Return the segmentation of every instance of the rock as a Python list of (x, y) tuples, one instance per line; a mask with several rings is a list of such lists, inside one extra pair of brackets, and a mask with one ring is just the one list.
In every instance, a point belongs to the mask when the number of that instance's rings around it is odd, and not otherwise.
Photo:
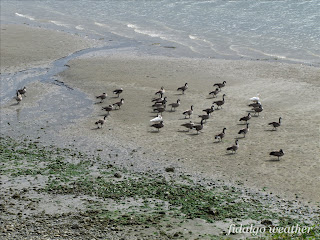
[(215, 216), (219, 215), (219, 211), (215, 208), (213, 207), (211, 208), (209, 213)]
[(166, 170), (164, 171), (169, 172), (174, 172), (175, 168), (173, 167), (168, 167), (164, 169)]
[(71, 227), (71, 229), (79, 229), (79, 226), (77, 224), (73, 224)]
[(20, 199), (20, 194), (16, 193), (12, 195), (12, 198), (15, 199)]
[(272, 221), (268, 220), (262, 220), (261, 223), (262, 224), (266, 226), (271, 225), (272, 225)]
[(123, 177), (122, 176), (120, 173), (116, 173), (115, 172), (114, 177), (119, 178)]

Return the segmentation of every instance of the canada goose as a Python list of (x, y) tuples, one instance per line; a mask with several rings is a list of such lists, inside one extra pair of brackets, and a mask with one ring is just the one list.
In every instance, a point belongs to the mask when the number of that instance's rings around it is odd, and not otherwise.
[(221, 88), (224, 87), (225, 87), (226, 81), (221, 82), (223, 83), (217, 83), (212, 86), (217, 86), (221, 92)]
[(223, 100), (213, 102), (213, 104), (216, 104), (218, 108), (221, 107), (222, 109), (222, 105), (225, 103), (225, 99), (224, 99), (226, 95), (227, 94), (223, 94)]
[(210, 114), (205, 114), (207, 115), (198, 115), (198, 117), (199, 117), (206, 122), (207, 118), (208, 120), (210, 116)]
[(166, 105), (162, 105), (162, 106), (155, 109), (153, 111), (160, 113), (162, 116), (162, 114), (166, 109)]
[(245, 121), (247, 124), (247, 121), (251, 119), (251, 113), (248, 113), (248, 115), (241, 118), (240, 119), (239, 121)]
[(17, 102), (18, 105), (22, 100), (22, 96), (17, 89), (16, 93), (16, 97), (15, 98)]
[(104, 116), (104, 118), (99, 120), (96, 122), (94, 123), (96, 124), (98, 128), (100, 128), (99, 125), (100, 123), (101, 129), (103, 125), (106, 121), (106, 117), (108, 116)]
[(155, 102), (156, 102), (164, 100), (164, 97), (163, 99), (162, 94), (160, 97), (154, 98), (150, 101)]
[(162, 116), (161, 116), (159, 113), (157, 117), (150, 120), (150, 122), (159, 122), (163, 120)]
[(159, 132), (160, 128), (164, 127), (163, 121), (159, 121), (161, 122), (153, 124), (150, 126), (158, 129)]
[(103, 107), (102, 110), (104, 110), (108, 112), (109, 115), (111, 110), (112, 111), (114, 108), (114, 106), (112, 105), (108, 105), (110, 106)]
[(199, 134), (199, 130), (200, 132), (203, 128), (203, 120), (201, 120), (200, 125), (193, 125), (195, 126), (191, 127), (197, 131), (197, 134)]
[(279, 122), (274, 122), (268, 123), (268, 125), (272, 125), (274, 130), (278, 129), (276, 128), (280, 126), (281, 126), (281, 119), (283, 118), (279, 117)]
[(215, 139), (219, 139), (217, 140), (222, 141), (223, 137), (224, 139), (225, 133), (226, 128), (223, 128), (223, 131), (220, 133), (216, 135), (215, 134)]
[(159, 91), (158, 91), (154, 94), (156, 95), (158, 94), (162, 97), (165, 92), (165, 90), (163, 86), (162, 86)]
[(175, 112), (175, 109), (180, 106), (180, 99), (178, 99), (176, 103), (172, 103), (168, 105), (171, 106), (171, 112), (173, 108)]
[(120, 101), (113, 104), (114, 106), (119, 108), (120, 109), (124, 102), (124, 101), (123, 97)]
[(115, 93), (119, 99), (119, 95), (123, 92), (123, 88), (119, 88), (121, 89), (117, 89), (113, 91), (114, 95)]
[(185, 90), (186, 91), (188, 88), (188, 83), (185, 83), (185, 85), (181, 87), (178, 88), (177, 91), (181, 90), (183, 95)]
[(164, 104), (168, 101), (166, 99), (168, 98), (166, 97), (159, 99), (155, 101), (154, 100), (155, 104), (159, 103)]
[(260, 96), (259, 98), (260, 94), (257, 94), (257, 96), (250, 98), (250, 100), (256, 103), (260, 101)]
[(248, 105), (249, 107), (258, 108), (256, 107), (261, 107), (262, 106), (261, 102), (257, 101), (259, 102), (255, 102)]
[(205, 113), (212, 115), (210, 114), (214, 112), (214, 105), (210, 106), (212, 107), (202, 110), (205, 112), (207, 112)]
[(26, 88), (25, 85), (22, 89), (18, 89), (19, 94), (23, 95), (21, 94), (25, 95), (23, 96), (26, 97), (25, 92), (26, 94)]
[(102, 103), (104, 99), (108, 98), (107, 97), (107, 94), (105, 93), (101, 94), (103, 95), (97, 96), (96, 95), (97, 100), (99, 97), (101, 99), (100, 103)]
[(278, 151), (274, 151), (270, 152), (270, 154), (269, 155), (278, 157), (278, 162), (279, 160), (279, 158), (283, 156), (284, 154), (283, 150), (281, 149)]
[(183, 115), (185, 115), (185, 119), (188, 115), (189, 117), (190, 118), (193, 112), (193, 104), (190, 109), (183, 112)]
[(246, 128), (241, 129), (238, 133), (239, 134), (243, 134), (244, 136), (243, 135), (244, 139), (246, 135), (249, 131), (249, 123), (245, 124), (247, 125)]
[(255, 116), (257, 112), (259, 117), (259, 113), (263, 111), (263, 107), (261, 106), (259, 107), (251, 109), (255, 112), (254, 114)]
[(234, 145), (232, 145), (232, 146), (227, 148), (226, 150), (229, 151), (231, 150), (233, 153), (236, 153), (237, 149), (238, 151), (239, 145), (238, 140), (236, 140)]
[(166, 104), (166, 100), (164, 103), (156, 103), (151, 106), (154, 108), (160, 108)]
[(216, 90), (210, 92), (209, 95), (213, 95), (213, 98), (217, 97), (216, 96), (219, 92), (219, 88), (214, 89)]
[(183, 126), (189, 129), (190, 132), (190, 129), (192, 129), (194, 125), (195, 124), (191, 121), (188, 123), (181, 124), (181, 126)]

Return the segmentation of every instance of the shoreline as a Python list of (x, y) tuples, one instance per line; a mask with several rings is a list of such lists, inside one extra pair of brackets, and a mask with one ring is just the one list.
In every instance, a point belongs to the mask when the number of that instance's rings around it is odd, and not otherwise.
[[(64, 85), (56, 85), (47, 82), (35, 81), (28, 85), (28, 94), (19, 105), (15, 105), (13, 100), (1, 107), (1, 133), (18, 139), (26, 136), (46, 146), (50, 145), (82, 151), (102, 158), (104, 164), (110, 161), (115, 165), (144, 174), (153, 170), (160, 174), (165, 172), (166, 168), (175, 168), (174, 180), (181, 173), (194, 176), (195, 180), (210, 179), (215, 182), (222, 180), (224, 185), (243, 187), (258, 192), (271, 201), (272, 197), (277, 195), (289, 202), (295, 201), (298, 206), (306, 204), (313, 206), (319, 205), (318, 186), (316, 181), (312, 182), (317, 176), (317, 141), (312, 143), (310, 139), (319, 138), (319, 133), (311, 130), (312, 124), (317, 127), (317, 101), (310, 103), (305, 97), (318, 98), (318, 69), (298, 65), (255, 62), (206, 59), (194, 59), (147, 56), (139, 54), (138, 50), (130, 48), (105, 50), (101, 55), (97, 52), (85, 54), (68, 62), (69, 67), (56, 77)], [(212, 87), (212, 83), (227, 80), (227, 86), (221, 91), (227, 94), (226, 103), (222, 110), (217, 110), (205, 125), (203, 133), (198, 134), (182, 132), (180, 125), (185, 122), (182, 112), (195, 103), (195, 113), (191, 120), (199, 123), (198, 115), (214, 101), (221, 98), (221, 93), (216, 99), (208, 98), (207, 93)], [(248, 111), (248, 99), (260, 92), (265, 109), (261, 116), (253, 119), (251, 129), (246, 139), (240, 139), (241, 147), (236, 155), (226, 155), (225, 148), (233, 143), (239, 129), (238, 119)], [(165, 126), (159, 133), (153, 133), (148, 121), (156, 115), (150, 107), (152, 96), (163, 84), (170, 103), (181, 97), (182, 103), (176, 112), (164, 112)], [(95, 123), (103, 114), (101, 107), (119, 100), (112, 97), (112, 90), (123, 86), (125, 102), (121, 110), (111, 112), (103, 129), (96, 129)], [(285, 151), (286, 155), (278, 162), (269, 161), (268, 152), (282, 144), (290, 144)], [(265, 124), (279, 117), (279, 112), (286, 121), (277, 132), (271, 132)], [(227, 123), (228, 133), (223, 143), (215, 143), (214, 137)], [(110, 97), (102, 104), (95, 104), (95, 97), (105, 90)], [(190, 86), (185, 95), (177, 94), (176, 88), (188, 81)], [(266, 146), (270, 141), (275, 144), (261, 151), (259, 147)], [(311, 127), (302, 128), (308, 122)], [(43, 58), (47, 58), (47, 53), (43, 53)], [(280, 184), (287, 181), (288, 185)], [(273, 93), (273, 87), (278, 89)], [(290, 85), (290, 89), (285, 88)]]
[[(12, 73), (26, 70), (28, 69), (47, 65), (58, 59), (66, 56), (79, 50), (94, 46), (94, 42), (83, 38), (66, 33), (42, 28), (34, 26), (14, 24), (1, 24), (1, 50), (2, 54), (1, 61), (1, 73)], [(46, 39), (46, 43), (42, 42), (42, 39)]]

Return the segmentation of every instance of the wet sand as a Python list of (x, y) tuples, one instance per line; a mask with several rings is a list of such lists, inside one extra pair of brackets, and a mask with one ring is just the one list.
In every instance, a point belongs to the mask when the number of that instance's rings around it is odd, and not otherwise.
[[(60, 75), (64, 82), (87, 93), (96, 102), (95, 96), (107, 91), (109, 98), (103, 103), (94, 105), (95, 113), (80, 124), (74, 126), (69, 131), (80, 129), (79, 133), (93, 138), (97, 137), (97, 131), (91, 131), (95, 121), (105, 113), (100, 107), (120, 101), (112, 95), (112, 90), (121, 87), (125, 89), (121, 96), (126, 100), (121, 110), (112, 111), (103, 129), (99, 130), (103, 134), (109, 135), (111, 130), (112, 134), (126, 143), (135, 144), (143, 148), (148, 154), (167, 159), (170, 163), (182, 166), (186, 171), (206, 177), (221, 178), (278, 195), (287, 199), (298, 199), (307, 202), (318, 202), (320, 198), (319, 159), (319, 101), (319, 69), (311, 67), (279, 63), (190, 59), (142, 56), (138, 54), (112, 51), (104, 56), (90, 56), (71, 61), (69, 69)], [(161, 86), (165, 86), (168, 104), (181, 98), (181, 106), (174, 112), (170, 112), (170, 106), (163, 115), (165, 127), (158, 132), (149, 126), (149, 120), (157, 115), (150, 106), (155, 93)], [(221, 110), (216, 110), (204, 126), (200, 135), (194, 131), (186, 132), (180, 124), (190, 121), (183, 118), (182, 112), (194, 104), (194, 113), (191, 120), (199, 124), (198, 115), (205, 114), (202, 110), (211, 106), (212, 102), (222, 98), (222, 94), (226, 94), (225, 103)], [(246, 116), (251, 109), (248, 105), (250, 97), (256, 96), (259, 92), (264, 111), (250, 120), (250, 130), (245, 139), (238, 135), (239, 130), (245, 127), (239, 120), (242, 116)], [(210, 98), (208, 92), (214, 90), (213, 83), (227, 81), (226, 85), (216, 99)], [(235, 139), (239, 139), (240, 148), (236, 154), (227, 153), (226, 148), (234, 144)], [(276, 157), (269, 156), (269, 152), (279, 150), (281, 147), (286, 154), (278, 162)], [(226, 136), (221, 143), (216, 142), (214, 135), (220, 133), (225, 126), (227, 128)], [(277, 131), (273, 131), (268, 122), (277, 121), (282, 116), (282, 125)], [(190, 85), (184, 96), (175, 90), (186, 82)]]
[(93, 45), (89, 41), (82, 38), (61, 32), (26, 26), (1, 24), (1, 30), (0, 34), (1, 38), (1, 54), (0, 69), (1, 73), (20, 71), (31, 67), (45, 65), (52, 62), (54, 60), (65, 56), (81, 49), (87, 48)]

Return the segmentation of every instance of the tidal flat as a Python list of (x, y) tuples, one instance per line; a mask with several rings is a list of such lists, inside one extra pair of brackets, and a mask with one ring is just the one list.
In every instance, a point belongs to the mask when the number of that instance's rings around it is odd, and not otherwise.
[[(165, 239), (236, 239), (250, 235), (246, 234), (238, 234), (226, 236), (228, 227), (231, 223), (247, 226), (272, 226), (285, 227), (291, 225), (309, 226), (314, 228), (308, 236), (315, 238), (320, 234), (318, 227), (319, 216), (315, 210), (305, 206), (300, 206), (294, 201), (284, 201), (276, 196), (271, 199), (267, 196), (253, 192), (241, 186), (229, 186), (222, 182), (214, 182), (204, 179), (197, 181), (189, 175), (181, 173), (177, 174), (175, 168), (168, 168), (164, 169), (165, 174), (160, 174), (152, 171), (143, 173), (134, 172), (114, 165), (112, 161), (103, 161), (99, 156), (95, 156), (65, 148), (58, 148), (54, 146), (46, 147), (28, 138), (18, 141), (6, 136), (1, 136), (0, 147), (1, 169), (1, 182), (2, 186), (1, 197), (2, 222), (1, 239), (42, 239), (46, 237), (52, 239), (72, 239), (79, 235), (85, 239), (89, 238), (118, 239), (146, 239), (150, 238)], [(277, 239), (283, 239), (284, 235), (280, 235)]]

